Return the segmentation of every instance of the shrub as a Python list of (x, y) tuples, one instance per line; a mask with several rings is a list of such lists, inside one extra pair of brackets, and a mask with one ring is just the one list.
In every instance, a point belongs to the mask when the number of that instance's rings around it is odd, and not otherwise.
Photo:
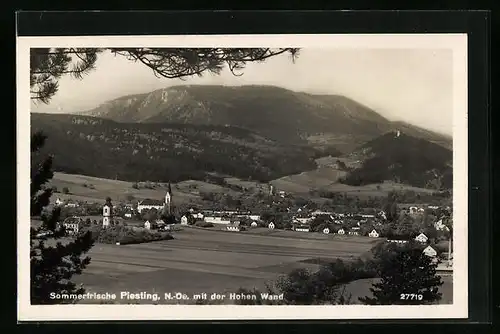
[(118, 243), (123, 244), (134, 244), (173, 239), (173, 238), (168, 232), (152, 231), (141, 229), (135, 229), (121, 225), (115, 225), (105, 228), (99, 226), (95, 226), (90, 229), (92, 232), (92, 236), (95, 241), (101, 243), (114, 244)]
[(196, 222), (194, 225), (198, 227), (203, 227), (205, 228), (214, 227), (214, 225), (212, 223), (203, 221), (198, 221), (200, 222)]

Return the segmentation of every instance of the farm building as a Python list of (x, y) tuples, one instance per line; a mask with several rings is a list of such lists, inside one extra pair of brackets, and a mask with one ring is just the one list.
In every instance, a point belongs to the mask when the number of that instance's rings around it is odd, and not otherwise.
[(367, 235), (370, 237), (378, 238), (379, 237), (379, 233), (374, 229)]
[(275, 224), (272, 222), (268, 224), (268, 228), (270, 229), (274, 229), (275, 228)]
[(325, 228), (324, 228), (322, 232), (324, 233), (322, 234), (329, 234), (330, 233), (330, 229), (327, 227)]
[(342, 235), (346, 234), (345, 233), (345, 230), (341, 228), (341, 230), (340, 228), (337, 232), (337, 234)]
[(255, 221), (251, 223), (251, 227), (257, 227), (258, 225)]
[(426, 243), (428, 241), (428, 237), (423, 233), (421, 233), (414, 239), (418, 242), (422, 243)]
[(352, 230), (347, 233), (350, 235), (359, 235), (359, 231), (355, 230)]

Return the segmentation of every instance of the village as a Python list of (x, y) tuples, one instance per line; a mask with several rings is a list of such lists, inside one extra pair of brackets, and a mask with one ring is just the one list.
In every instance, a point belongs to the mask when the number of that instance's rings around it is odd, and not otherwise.
[[(93, 203), (79, 203), (71, 200), (63, 201), (57, 197), (55, 204), (67, 211), (67, 215), (61, 222), (68, 234), (76, 234), (85, 226), (91, 225), (105, 228), (111, 226), (127, 226), (148, 231), (173, 231), (182, 227), (215, 230), (229, 232), (243, 232), (250, 233), (254, 230), (260, 229), (293, 231), (299, 233), (315, 233), (332, 236), (378, 238), (390, 243), (404, 244), (413, 241), (423, 246), (423, 253), (431, 257), (436, 261), (444, 262), (444, 268), (452, 269), (452, 256), (451, 233), (449, 225), (451, 212), (450, 208), (433, 205), (400, 205), (399, 220), (411, 220), (414, 224), (402, 230), (404, 223), (388, 222), (387, 212), (381, 210), (368, 214), (361, 212), (339, 212), (317, 209), (313, 210), (306, 207), (288, 208), (277, 213), (228, 210), (201, 209), (192, 207), (182, 210), (175, 209), (173, 203), (173, 193), (169, 183), (164, 200), (144, 199), (135, 204), (125, 203), (112, 204), (109, 197), (104, 205)], [(425, 216), (436, 217), (435, 221), (425, 224)], [(286, 194), (281, 191), (276, 193), (277, 198), (285, 198)], [(414, 221), (420, 221), (420, 225), (415, 226)]]

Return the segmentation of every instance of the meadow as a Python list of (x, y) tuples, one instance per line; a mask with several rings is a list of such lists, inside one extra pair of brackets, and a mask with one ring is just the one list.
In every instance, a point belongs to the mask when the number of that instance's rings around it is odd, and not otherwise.
[[(256, 229), (255, 234), (246, 232), (227, 232), (190, 228), (185, 228), (173, 234), (176, 239), (135, 245), (114, 245), (96, 244), (90, 252), (91, 263), (82, 275), (76, 277), (76, 281), (84, 284), (88, 292), (111, 293), (118, 294), (122, 291), (137, 293), (143, 292), (164, 294), (180, 292), (189, 296), (203, 292), (225, 294), (236, 291), (239, 287), (264, 289), (266, 283), (297, 268), (315, 270), (319, 268), (319, 263), (315, 263), (314, 259), (341, 259), (348, 260), (362, 255), (370, 250), (375, 240), (366, 237), (338, 238), (331, 236), (323, 236), (319, 239), (310, 236), (317, 234), (282, 231), (268, 235), (258, 234)], [(370, 280), (362, 280), (350, 283), (347, 288), (353, 296), (369, 294)], [(192, 299), (188, 301), (172, 301), (162, 300), (157, 303), (194, 303)], [(151, 303), (151, 301), (136, 301), (133, 303)], [(119, 303), (130, 303), (130, 301), (115, 301)]]

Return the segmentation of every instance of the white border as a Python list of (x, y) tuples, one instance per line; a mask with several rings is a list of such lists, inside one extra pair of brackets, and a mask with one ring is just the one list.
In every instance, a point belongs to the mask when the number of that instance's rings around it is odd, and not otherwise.
[[(464, 318), (468, 316), (467, 190), (468, 186), (467, 107), (467, 34), (385, 34), (303, 35), (225, 35), (197, 36), (193, 35), (179, 36), (85, 36), (59, 37), (17, 37), (17, 165), (18, 207), (17, 241), (18, 245), (18, 321), (109, 320), (263, 320), (296, 319), (407, 319), (430, 318)], [(54, 305), (30, 306), (29, 242), (30, 224), (29, 204), (30, 184), (28, 176), (30, 172), (30, 118), (29, 47), (134, 47), (138, 46), (151, 47), (284, 47), (319, 48), (407, 49), (451, 49), (453, 53), (454, 84), (453, 88), (454, 108), (453, 127), (454, 209), (454, 245), (453, 305), (413, 306), (366, 306), (358, 305), (336, 306), (233, 306), (212, 305), (208, 306), (160, 305)]]

